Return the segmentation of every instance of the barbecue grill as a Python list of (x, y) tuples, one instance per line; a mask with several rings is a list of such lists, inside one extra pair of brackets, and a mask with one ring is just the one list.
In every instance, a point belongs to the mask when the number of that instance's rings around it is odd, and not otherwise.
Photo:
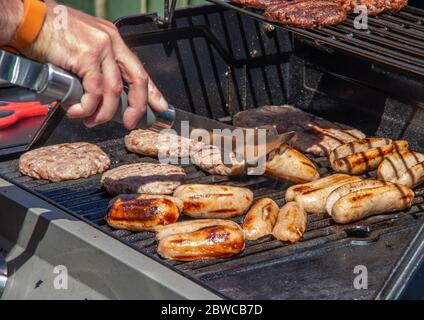
[[(2, 158), (0, 165), (0, 258), (4, 252), (8, 266), (4, 298), (158, 298), (251, 299), (386, 299), (411, 297), (423, 253), (424, 188), (417, 190), (413, 207), (406, 211), (376, 216), (348, 225), (337, 225), (326, 215), (310, 215), (307, 232), (300, 244), (288, 245), (269, 237), (247, 242), (246, 251), (231, 259), (188, 262), (174, 262), (161, 259), (157, 254), (154, 234), (112, 230), (103, 220), (111, 197), (99, 186), (100, 176), (82, 180), (54, 183), (24, 177), (17, 170), (18, 154)], [(358, 128), (367, 134), (409, 140), (415, 150), (424, 151), (424, 138), (421, 125), (424, 119), (424, 10), (410, 6), (399, 13), (370, 18), (368, 31), (355, 30), (352, 26), (353, 16), (339, 26), (307, 30), (271, 24), (258, 12), (216, 0), (211, 0), (214, 4), (178, 10), (161, 20), (155, 13), (120, 18), (116, 23), (126, 42), (142, 60), (153, 78), (169, 101), (186, 111), (228, 123), (236, 112), (271, 104), (292, 104), (305, 111)], [(113, 167), (141, 161), (153, 162), (158, 160), (140, 157), (125, 150), (123, 140), (126, 132), (120, 125), (112, 123), (92, 130), (85, 129), (80, 122), (68, 120), (60, 109), (52, 115), (36, 146), (83, 140), (96, 143), (111, 156)], [(256, 199), (271, 197), (281, 206), (284, 202), (284, 190), (290, 185), (262, 177), (232, 178), (208, 175), (193, 166), (185, 166), (188, 176), (187, 183), (227, 184), (252, 188)], [(369, 279), (367, 290), (359, 290), (354, 287), (356, 266), (366, 266)], [(69, 287), (66, 291), (55, 288), (55, 280), (60, 273), (58, 266), (65, 266), (69, 276)], [(330, 172), (326, 158), (315, 158), (321, 174)]]

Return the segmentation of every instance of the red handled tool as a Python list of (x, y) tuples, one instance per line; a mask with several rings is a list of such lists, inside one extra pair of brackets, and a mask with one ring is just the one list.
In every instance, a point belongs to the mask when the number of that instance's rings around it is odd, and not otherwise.
[(47, 105), (49, 104), (42, 104), (38, 101), (28, 102), (12, 102), (0, 101), (0, 129), (8, 127), (13, 125), (23, 119), (40, 116), (46, 116), (49, 112), (51, 108), (55, 106), (55, 104)]

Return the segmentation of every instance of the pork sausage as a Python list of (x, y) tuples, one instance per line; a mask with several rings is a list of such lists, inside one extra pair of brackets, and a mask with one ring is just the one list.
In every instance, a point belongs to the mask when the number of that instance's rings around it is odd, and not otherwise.
[(327, 212), (331, 217), (332, 213), (332, 209), (334, 205), (339, 199), (352, 192), (364, 189), (378, 187), (386, 185), (384, 182), (376, 180), (364, 180), (362, 181), (358, 181), (346, 184), (334, 190), (328, 197), (326, 201), (326, 208)]
[(421, 162), (408, 169), (397, 181), (398, 184), (400, 184), (411, 187), (412, 188), (417, 186), (423, 183), (424, 181), (424, 162)]
[(319, 174), (313, 162), (300, 152), (289, 146), (286, 147), (270, 161), (266, 165), (266, 174), (277, 179), (292, 181), (298, 183), (303, 183), (319, 179)]
[(281, 241), (286, 241), (292, 243), (296, 243), (300, 241), (302, 237), (305, 232), (307, 223), (307, 214), (300, 205), (296, 202), (290, 202), (281, 208), (278, 214), (278, 218), (273, 230), (272, 233), (275, 238)]
[(360, 181), (362, 179), (359, 177), (349, 176), (344, 178), (340, 179), (336, 182), (327, 185), (320, 188), (312, 189), (307, 190), (296, 195), (295, 200), (297, 202), (301, 205), (306, 212), (313, 214), (319, 214), (326, 213), (326, 202), (328, 197), (332, 191), (345, 184), (356, 181)]
[(150, 231), (160, 225), (166, 225), (174, 223), (178, 220), (183, 205), (179, 199), (165, 196), (123, 195), (114, 199), (109, 206), (109, 211), (106, 220), (111, 227), (117, 229), (123, 229), (135, 232), (146, 231)]
[(243, 229), (245, 236), (246, 240), (256, 240), (271, 233), (276, 222), (279, 210), (278, 206), (273, 200), (268, 198), (264, 198), (255, 203), (249, 211), (246, 216), (243, 223)]
[(377, 171), (377, 175), (378, 179), (395, 183), (400, 183), (408, 186), (409, 187), (414, 187), (421, 183), (424, 178), (420, 172), (420, 163), (424, 162), (424, 155), (420, 153), (412, 151), (402, 151), (404, 152), (395, 153), (387, 157), (383, 161), (379, 166)]
[(226, 219), (244, 215), (251, 205), (253, 201), (253, 193), (250, 189), (229, 186), (192, 184), (178, 187), (173, 196), (183, 201), (184, 205), (184, 213), (193, 218), (213, 218)]
[(338, 147), (330, 153), (329, 158), (330, 163), (334, 162), (336, 159), (340, 159), (352, 154), (363, 152), (367, 151), (371, 149), (382, 147), (392, 144), (392, 140), (385, 138), (365, 138), (361, 139), (348, 143), (344, 144)]
[(346, 179), (351, 176), (344, 174), (334, 174), (309, 183), (291, 186), (291, 187), (287, 189), (285, 196), (286, 202), (293, 201), (298, 194), (309, 192), (323, 188), (331, 185), (338, 182)]
[(224, 224), (217, 221), (209, 220), (207, 225), (201, 224), (197, 224), (193, 227), (186, 224), (187, 232), (184, 227), (176, 227), (180, 231), (166, 236), (162, 233), (157, 250), (160, 256), (167, 259), (181, 261), (191, 261), (209, 259), (218, 259), (231, 257), (243, 251), (245, 247), (245, 240), (243, 232), (241, 228), (237, 223), (230, 221)]
[(363, 152), (359, 152), (351, 154), (342, 158), (337, 159), (332, 162), (331, 163), (332, 168), (337, 172), (347, 173), (352, 174), (362, 174), (369, 171), (375, 170), (384, 159), (384, 158), (393, 153), (402, 151), (407, 150), (409, 145), (407, 141), (402, 140), (400, 141), (396, 141), (391, 144), (382, 147), (374, 148), (368, 150)]
[(414, 192), (409, 188), (405, 186), (387, 182), (384, 186), (359, 190), (340, 198), (334, 205), (331, 210), (333, 219), (338, 223), (344, 224), (356, 221), (373, 215), (398, 211), (411, 207), (414, 197)]

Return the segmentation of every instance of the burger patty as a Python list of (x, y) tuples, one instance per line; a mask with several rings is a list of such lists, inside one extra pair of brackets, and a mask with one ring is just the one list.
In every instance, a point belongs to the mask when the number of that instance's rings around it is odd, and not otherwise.
[(236, 3), (254, 8), (263, 9), (265, 9), (268, 5), (273, 4), (279, 2), (286, 1), (284, 0), (231, 0)]
[(368, 15), (374, 16), (383, 12), (396, 12), (402, 9), (408, 4), (408, 0), (335, 0), (339, 3), (349, 12), (354, 12), (355, 6), (366, 6)]
[(180, 186), (186, 175), (185, 171), (181, 168), (174, 166), (149, 163), (137, 163), (119, 167), (104, 173), (101, 180), (101, 184), (111, 195), (130, 194), (138, 193), (143, 194), (150, 194), (167, 195), (172, 194), (177, 187)]
[(344, 21), (347, 17), (346, 9), (339, 3), (331, 0), (319, 0), (315, 1), (307, 0), (295, 0), (291, 1), (282, 1), (275, 4), (267, 5), (265, 11), (265, 17), (271, 20), (284, 24), (297, 27), (310, 28), (314, 27), (339, 24)]
[(72, 180), (89, 177), (103, 172), (109, 168), (111, 162), (108, 156), (97, 146), (89, 143), (82, 142), (80, 143), (69, 143), (45, 147), (28, 152), (21, 156), (19, 163), (19, 169), (22, 174), (38, 179), (42, 179), (49, 180), (53, 182)]
[(190, 156), (190, 152), (192, 153), (200, 149), (204, 145), (199, 142), (178, 136), (164, 135), (148, 130), (135, 130), (125, 137), (125, 144), (127, 149), (131, 152), (146, 156), (157, 157), (160, 155), (166, 157), (178, 157), (182, 158)]
[(162, 136), (158, 133), (146, 130), (135, 130), (128, 135), (125, 139), (126, 148), (131, 152), (146, 156), (155, 157), (159, 157), (163, 156), (164, 158), (175, 157), (183, 158), (184, 157), (190, 157), (191, 162), (207, 173), (227, 176), (236, 175), (241, 175), (244, 171), (244, 163), (237, 162), (235, 154), (230, 154), (229, 157), (230, 164), (224, 165), (220, 149), (212, 145), (202, 143), (188, 138), (177, 136), (167, 139), (167, 136)]

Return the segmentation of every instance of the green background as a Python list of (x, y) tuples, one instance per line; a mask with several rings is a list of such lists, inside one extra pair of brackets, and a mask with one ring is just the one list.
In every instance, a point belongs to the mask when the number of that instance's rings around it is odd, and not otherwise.
[[(161, 15), (163, 11), (163, 0), (106, 0), (106, 17), (111, 20), (115, 19), (122, 16), (133, 14), (141, 12), (159, 12)], [(76, 8), (82, 10), (91, 14), (95, 14), (95, 0), (59, 0), (59, 2)], [(194, 5), (206, 2), (203, 0), (178, 0), (178, 6)]]

